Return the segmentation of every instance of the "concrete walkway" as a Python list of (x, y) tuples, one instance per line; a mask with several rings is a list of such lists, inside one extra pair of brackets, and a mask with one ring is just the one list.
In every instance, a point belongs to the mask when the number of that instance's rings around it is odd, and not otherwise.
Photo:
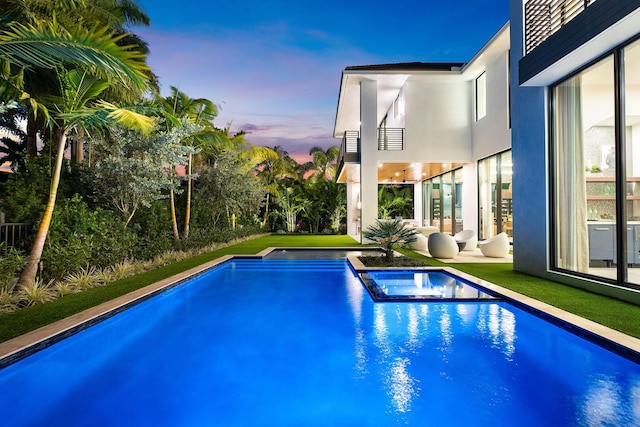
[[(477, 248), (473, 251), (463, 251), (459, 252), (457, 256), (451, 259), (435, 258), (440, 261), (446, 263), (513, 263), (513, 258), (512, 254), (508, 254), (506, 258), (497, 258), (485, 257), (480, 250)], [(414, 251), (426, 256), (431, 257), (430, 253), (427, 251)]]

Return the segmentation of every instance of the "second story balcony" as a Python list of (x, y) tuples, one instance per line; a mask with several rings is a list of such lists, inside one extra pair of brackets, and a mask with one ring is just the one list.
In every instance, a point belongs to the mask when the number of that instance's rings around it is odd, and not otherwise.
[[(338, 159), (338, 165), (341, 166), (346, 163), (360, 163), (360, 137), (358, 131), (348, 131), (344, 133), (341, 143)], [(401, 151), (405, 149), (405, 128), (389, 128), (383, 127), (378, 129), (378, 137), (377, 146), (379, 151)]]
[(525, 51), (527, 55), (530, 52), (592, 4), (597, 0), (528, 0), (525, 5)]
[(401, 151), (405, 149), (405, 128), (390, 128), (382, 127), (378, 129), (378, 151)]

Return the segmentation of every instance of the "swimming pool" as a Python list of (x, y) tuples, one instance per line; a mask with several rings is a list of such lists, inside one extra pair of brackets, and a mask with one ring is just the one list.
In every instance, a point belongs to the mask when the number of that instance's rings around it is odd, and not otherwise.
[(640, 425), (640, 366), (502, 301), (374, 303), (354, 271), (343, 260), (233, 259), (184, 283), (0, 370), (0, 410), (6, 426), (214, 426), (345, 426), (436, 425), (549, 426)]
[(461, 302), (465, 301), (472, 302), (480, 300), (497, 299), (495, 295), (446, 271), (431, 269), (429, 270), (381, 270), (364, 272), (359, 275), (367, 289), (375, 301), (427, 301), (432, 300)]

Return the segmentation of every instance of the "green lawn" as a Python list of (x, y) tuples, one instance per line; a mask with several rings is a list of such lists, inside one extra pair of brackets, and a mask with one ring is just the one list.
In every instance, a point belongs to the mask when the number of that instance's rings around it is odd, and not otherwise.
[[(82, 293), (69, 295), (50, 302), (27, 308), (0, 316), (0, 342), (7, 340), (145, 286), (228, 254), (255, 254), (268, 247), (335, 247), (358, 246), (357, 242), (346, 236), (269, 235), (249, 240), (180, 262), (115, 282), (103, 287), (93, 288)], [(633, 320), (640, 318), (640, 307), (609, 298), (596, 295), (581, 290), (513, 271), (510, 264), (454, 264), (454, 268), (561, 308), (633, 336), (640, 338), (640, 323)], [(426, 258), (410, 251), (403, 251), (404, 253), (417, 258)], [(443, 265), (436, 260), (428, 259), (432, 265)]]

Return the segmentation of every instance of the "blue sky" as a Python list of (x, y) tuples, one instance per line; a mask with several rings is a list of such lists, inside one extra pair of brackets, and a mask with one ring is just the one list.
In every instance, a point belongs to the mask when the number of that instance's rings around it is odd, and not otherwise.
[(366, 1), (272, 1), (236, 0), (221, 2), (210, 0), (186, 0), (182, 2), (163, 0), (140, 0), (139, 4), (151, 18), (151, 27), (133, 29), (150, 44), (149, 64), (160, 78), (164, 96), (172, 85), (191, 96), (210, 99), (222, 108), (215, 122), (219, 128), (230, 123), (232, 131), (247, 130), (247, 140), (253, 144), (271, 146), (280, 145), (293, 156), (302, 159), (314, 145), (325, 149), (340, 142), (332, 137), (341, 73), (346, 66), (407, 62), (466, 62), (508, 21), (509, 0), (460, 0), (453, 2), (424, 0)]

